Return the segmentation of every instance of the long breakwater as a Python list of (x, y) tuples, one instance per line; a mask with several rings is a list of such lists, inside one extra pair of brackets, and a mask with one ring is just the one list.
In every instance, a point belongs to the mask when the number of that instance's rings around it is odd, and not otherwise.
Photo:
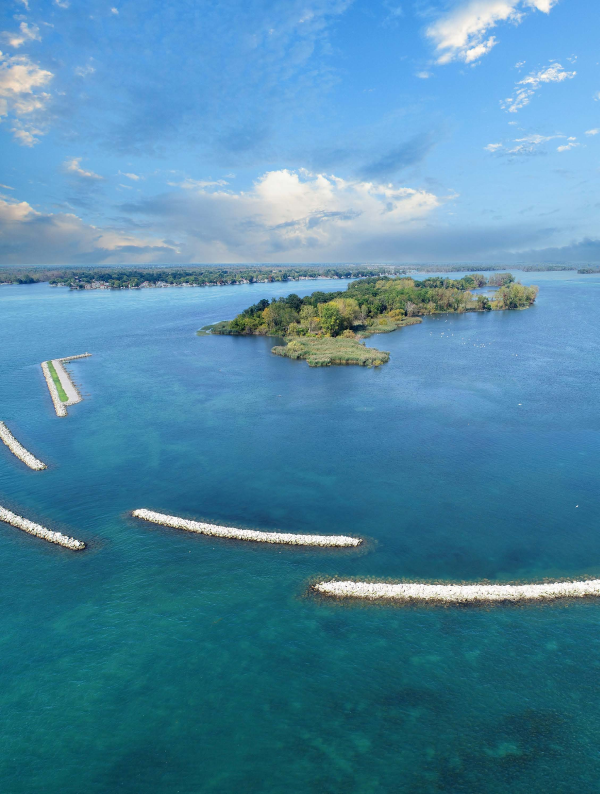
[[(81, 401), (82, 397), (73, 382), (69, 374), (62, 364), (65, 362), (91, 356), (90, 352), (82, 354), (42, 362), (41, 366), (54, 406), (57, 416), (61, 417), (67, 415), (67, 406), (75, 404)], [(61, 399), (57, 386), (52, 376), (50, 366), (51, 364), (58, 378), (61, 387), (67, 399)]]
[(58, 532), (52, 531), (42, 526), (17, 515), (0, 506), (0, 521), (4, 522), (35, 536), (55, 544), (74, 550), (83, 550), (87, 545), (83, 542)]
[(472, 585), (443, 585), (412, 583), (395, 584), (352, 581), (329, 581), (321, 582), (313, 586), (314, 590), (322, 595), (337, 598), (364, 599), (372, 601), (383, 600), (408, 603), (413, 602), (445, 604), (539, 601), (548, 601), (564, 598), (578, 598), (594, 596), (600, 596), (600, 579), (535, 584), (507, 585), (478, 584)]
[(4, 422), (0, 422), (0, 438), (13, 454), (32, 470), (42, 470), (47, 468), (47, 466), (24, 448), (14, 437)]
[(362, 543), (362, 539), (345, 536), (327, 536), (270, 532), (234, 528), (203, 523), (163, 514), (144, 509), (137, 509), (132, 512), (133, 516), (150, 522), (205, 535), (233, 539), (278, 544), (327, 547), (357, 547)]

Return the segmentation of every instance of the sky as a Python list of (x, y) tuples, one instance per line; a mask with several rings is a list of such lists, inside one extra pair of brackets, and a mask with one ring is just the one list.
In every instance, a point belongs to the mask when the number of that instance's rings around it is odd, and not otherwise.
[(598, 48), (600, 5), (594, 0), (144, 0), (4, 0), (0, 30), (0, 264), (380, 263), (490, 262), (600, 262), (600, 54)]

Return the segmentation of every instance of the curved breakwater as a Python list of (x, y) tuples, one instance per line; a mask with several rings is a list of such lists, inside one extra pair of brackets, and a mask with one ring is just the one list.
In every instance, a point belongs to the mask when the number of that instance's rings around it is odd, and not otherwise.
[[(82, 397), (71, 379), (70, 375), (64, 367), (62, 362), (67, 362), (73, 360), (91, 356), (90, 352), (77, 355), (46, 361), (41, 364), (42, 370), (52, 399), (57, 416), (67, 416), (67, 406), (75, 404), (81, 401)], [(57, 388), (49, 368), (49, 364), (52, 364), (68, 399), (63, 402), (60, 398)]]
[(24, 448), (14, 437), (10, 431), (4, 423), (0, 421), (0, 438), (13, 454), (29, 467), (34, 470), (42, 470), (47, 468), (47, 466)]
[(29, 534), (34, 535), (51, 543), (57, 544), (72, 550), (81, 550), (87, 547), (85, 543), (57, 532), (49, 530), (42, 526), (19, 516), (0, 506), (0, 520), (26, 532)]
[(600, 596), (600, 579), (590, 580), (518, 585), (490, 585), (486, 584), (464, 585), (440, 585), (413, 583), (397, 584), (350, 581), (335, 581), (321, 582), (313, 586), (314, 590), (322, 595), (338, 598), (377, 600), (447, 604), (458, 603), (473, 603), (541, 601), (548, 601), (563, 598), (577, 598), (593, 596)]
[(333, 547), (357, 547), (362, 543), (362, 539), (345, 536), (326, 536), (259, 531), (233, 528), (203, 523), (167, 515), (144, 509), (137, 509), (132, 512), (132, 516), (154, 523), (206, 535), (247, 541), (306, 546)]

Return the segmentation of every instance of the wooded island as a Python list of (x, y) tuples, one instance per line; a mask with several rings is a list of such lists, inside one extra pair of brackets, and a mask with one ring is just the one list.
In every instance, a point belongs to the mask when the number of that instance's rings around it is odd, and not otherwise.
[[(500, 310), (529, 308), (535, 301), (539, 288), (516, 283), (511, 273), (497, 273), (487, 278), (481, 274), (471, 274), (459, 279), (433, 277), (420, 281), (404, 277), (379, 277), (359, 279), (351, 283), (345, 292), (315, 292), (303, 299), (295, 294), (269, 301), (264, 299), (246, 309), (232, 320), (218, 323), (202, 330), (225, 335), (264, 335), (284, 337), (287, 345), (272, 347), (272, 353), (296, 359), (306, 359), (310, 366), (327, 366), (333, 364), (355, 364), (377, 366), (389, 360), (389, 353), (364, 346), (360, 341), (373, 334), (390, 332), (404, 326), (421, 322), (421, 316), (439, 313)], [(499, 287), (491, 297), (483, 294), (473, 295), (471, 290), (486, 286)]]

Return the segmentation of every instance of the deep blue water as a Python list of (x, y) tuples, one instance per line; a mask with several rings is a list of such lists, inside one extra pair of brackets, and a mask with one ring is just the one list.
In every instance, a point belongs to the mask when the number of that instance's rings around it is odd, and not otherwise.
[[(593, 602), (488, 609), (348, 606), (307, 597), (307, 583), (321, 576), (511, 581), (600, 574), (600, 443), (599, 378), (600, 278), (586, 274), (522, 274), (522, 280), (542, 287), (536, 306), (526, 311), (438, 317), (368, 342), (392, 353), (390, 363), (380, 368), (315, 368), (268, 354), (273, 339), (195, 336), (201, 325), (229, 317), (262, 297), (340, 287), (340, 281), (195, 289), (74, 292), (42, 285), (0, 287), (0, 416), (31, 451), (52, 466), (43, 473), (30, 472), (3, 447), (0, 451), (0, 503), (91, 543), (88, 552), (73, 554), (0, 524), (2, 560), (0, 627), (0, 789), (8, 794), (91, 794), (110, 792), (173, 794), (446, 794), (597, 793), (600, 787), (600, 604)], [(245, 527), (364, 535), (371, 540), (364, 552), (307, 551), (221, 541), (136, 522), (126, 514), (138, 506)], [(87, 399), (57, 419), (38, 365), (42, 360), (88, 351), (94, 356), (70, 366)]]

